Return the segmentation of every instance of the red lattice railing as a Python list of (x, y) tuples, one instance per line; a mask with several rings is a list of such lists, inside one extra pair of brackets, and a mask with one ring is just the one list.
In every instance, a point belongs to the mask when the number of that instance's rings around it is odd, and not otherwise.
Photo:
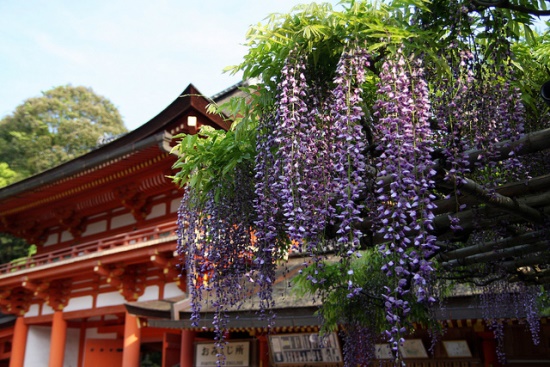
[(176, 223), (168, 223), (161, 225), (145, 228), (99, 240), (72, 245), (66, 248), (34, 255), (30, 257), (17, 259), (10, 262), (0, 265), (0, 274), (7, 274), (26, 269), (75, 258), (90, 254), (108, 250), (119, 247), (161, 239), (167, 237), (176, 235)]

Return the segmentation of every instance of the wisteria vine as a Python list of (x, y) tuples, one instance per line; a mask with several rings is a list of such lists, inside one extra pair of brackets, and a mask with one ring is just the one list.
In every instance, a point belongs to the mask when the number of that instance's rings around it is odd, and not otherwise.
[[(434, 236), (428, 233), (434, 216), (431, 191), (434, 186), (434, 162), (431, 157), (432, 145), (432, 133), (429, 127), (430, 105), (427, 87), (422, 75), (422, 68), (415, 66), (411, 74), (405, 58), (399, 53), (397, 59), (389, 61), (383, 64), (378, 93), (380, 97), (375, 106), (378, 123), (376, 133), (380, 146), (381, 152), (376, 164), (378, 170), (377, 185), (378, 200), (377, 215), (379, 232), (385, 240), (380, 250), (388, 260), (382, 269), (389, 278), (395, 279), (395, 283), (386, 285), (385, 303), (386, 317), (391, 327), (386, 333), (395, 353), (397, 353), (407, 331), (405, 322), (411, 307), (406, 297), (411, 292), (415, 292), (417, 302), (435, 302), (427, 290), (433, 270), (430, 258), (437, 249)], [(385, 190), (385, 181), (390, 178), (389, 191)]]
[[(342, 313), (336, 316), (321, 306), (320, 317), (346, 326), (346, 365), (366, 364), (373, 354), (372, 347), (377, 336), (390, 343), (397, 362), (401, 362), (399, 348), (419, 311), (430, 317), (444, 282), (437, 278), (443, 273), (472, 280), (469, 270), (457, 266), (451, 270), (438, 268), (440, 245), (447, 250), (470, 246), (478, 230), (495, 242), (505, 238), (505, 231), (521, 231), (501, 221), (490, 229), (463, 228), (458, 216), (462, 210), (475, 217), (478, 208), (464, 203), (461, 188), (473, 179), (492, 196), (505, 181), (523, 179), (528, 171), (513, 149), (509, 157), (499, 157), (502, 140), (514, 142), (523, 135), (527, 116), (516, 81), (509, 42), (499, 34), (489, 51), (462, 33), (475, 24), (466, 3), (456, 3), (449, 10), (456, 21), (446, 35), (449, 47), (439, 51), (445, 73), (430, 65), (429, 56), (409, 41), (400, 43), (390, 39), (361, 38), (360, 33), (338, 40), (338, 52), (293, 41), (278, 56), (257, 61), (264, 67), (278, 69), (251, 94), (266, 92), (265, 104), (259, 103), (253, 139), (254, 153), (230, 167), (228, 176), (220, 180), (219, 191), (200, 196), (190, 186), (179, 210), (180, 251), (185, 257), (189, 291), (193, 302), (193, 321), (198, 322), (202, 309), (215, 310), (214, 326), (222, 343), (227, 311), (236, 307), (255, 290), (262, 318), (276, 305), (273, 290), (279, 264), (291, 255), (304, 258), (304, 287)], [(536, 291), (524, 288), (512, 301), (529, 308), (528, 323), (536, 342), (538, 330), (534, 308)], [(451, 229), (444, 239), (436, 237), (442, 226), (436, 202), (451, 198), (456, 201), (444, 230)], [(364, 308), (379, 310), (365, 318), (354, 319), (353, 314)], [(501, 321), (487, 323), (499, 339), (503, 332)], [(377, 267), (355, 266), (366, 256)], [(499, 14), (482, 19), (500, 24)], [(325, 60), (317, 56), (319, 49), (329, 54)], [(492, 303), (486, 298), (482, 306), (489, 311)], [(269, 316), (268, 327), (277, 321)], [(480, 275), (485, 270), (474, 266)], [(477, 150), (477, 158), (468, 154)], [(329, 297), (337, 293), (339, 300)], [(509, 290), (500, 290), (499, 297)]]

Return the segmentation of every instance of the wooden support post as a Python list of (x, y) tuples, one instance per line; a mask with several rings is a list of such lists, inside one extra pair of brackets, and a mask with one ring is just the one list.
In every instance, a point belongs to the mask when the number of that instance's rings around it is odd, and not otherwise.
[(270, 361), (269, 357), (268, 344), (267, 337), (264, 335), (261, 335), (256, 337), (259, 341), (259, 367), (269, 367), (269, 361)]
[(63, 367), (64, 363), (64, 356), (66, 341), (67, 328), (67, 324), (63, 317), (63, 311), (56, 311), (53, 316), (50, 345), (49, 367)]
[(27, 336), (28, 328), (24, 321), (24, 317), (21, 316), (16, 319), (12, 343), (12, 348), (10, 360), (9, 367), (23, 367), (27, 340)]
[(86, 322), (85, 320), (82, 324), (81, 322), (79, 340), (78, 362), (77, 366), (83, 366), (84, 364), (84, 358), (86, 346), (86, 329), (87, 331), (86, 325), (87, 327)]
[(194, 350), (195, 332), (188, 330), (182, 330), (181, 339), (180, 364), (181, 367), (194, 367)]
[(139, 320), (137, 317), (126, 312), (125, 318), (124, 337), (123, 352), (122, 367), (138, 367), (140, 363), (140, 342), (141, 337), (139, 324)]
[(498, 360), (498, 357), (496, 351), (496, 341), (492, 332), (479, 332), (477, 336), (480, 336), (482, 340), (483, 362), (483, 367), (502, 367)]

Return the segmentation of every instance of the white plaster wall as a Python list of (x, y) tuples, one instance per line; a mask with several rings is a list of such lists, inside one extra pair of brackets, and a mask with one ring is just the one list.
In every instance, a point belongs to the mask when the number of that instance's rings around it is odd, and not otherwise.
[(107, 222), (106, 220), (102, 220), (102, 221), (90, 223), (86, 228), (85, 232), (81, 235), (86, 236), (88, 236), (94, 234), (100, 233), (106, 231), (107, 227)]
[(49, 235), (43, 246), (45, 247), (59, 243), (58, 242), (58, 233), (53, 233)]
[[(42, 367), (47, 366), (49, 359), (51, 339), (51, 327), (37, 326), (30, 326), (28, 330), (27, 341), (27, 345), (25, 351), (24, 367)], [(65, 349), (65, 354), (63, 367), (77, 367), (79, 347), (79, 329), (74, 329), (68, 328)]]
[(146, 219), (156, 218), (157, 217), (162, 216), (166, 214), (166, 204), (162, 203), (160, 204), (158, 204), (152, 207), (151, 211), (147, 217)]
[[(63, 367), (78, 367), (78, 360), (79, 348), (80, 330), (73, 328), (67, 328), (67, 336), (65, 348), (64, 362)], [(41, 365), (45, 367), (45, 364)]]
[(123, 304), (126, 302), (123, 296), (119, 293), (115, 291), (116, 292), (102, 293), (98, 294), (96, 302), (96, 307), (101, 307), (119, 305)]
[(93, 307), (93, 298), (90, 294), (90, 296), (85, 296), (73, 298), (71, 298), (68, 304), (63, 310), (65, 312), (81, 310), (88, 309), (92, 309)]
[(117, 337), (117, 333), (98, 333), (98, 328), (87, 328), (86, 331), (86, 339), (116, 339)]
[(31, 326), (28, 327), (27, 342), (25, 353), (24, 367), (41, 367), (47, 365), (49, 358), (50, 342), (51, 328), (42, 326)]
[(136, 223), (136, 221), (134, 217), (133, 217), (131, 213), (127, 213), (127, 214), (120, 215), (112, 218), (111, 223), (111, 228), (113, 229)]
[(42, 306), (42, 315), (49, 315), (54, 313), (54, 311), (50, 306), (45, 303)]
[(172, 200), (170, 206), (170, 212), (172, 213), (177, 212), (181, 203), (181, 198), (177, 198), (177, 199)]
[(138, 298), (138, 301), (142, 301), (157, 300), (159, 299), (159, 287), (155, 285), (146, 288), (143, 295)]
[(71, 232), (65, 231), (61, 233), (61, 242), (68, 241), (72, 240), (73, 238), (72, 234), (70, 233)]
[(25, 312), (25, 317), (29, 317), (38, 316), (40, 311), (40, 305), (38, 304), (33, 304), (31, 305), (30, 305), (29, 309), (26, 314)]
[(164, 289), (164, 298), (166, 298), (177, 297), (186, 294), (176, 285), (175, 281), (174, 283), (169, 283), (165, 284)]

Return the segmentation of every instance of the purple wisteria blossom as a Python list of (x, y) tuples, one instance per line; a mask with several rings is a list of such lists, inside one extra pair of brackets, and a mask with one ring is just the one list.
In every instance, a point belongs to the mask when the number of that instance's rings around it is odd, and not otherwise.
[[(427, 85), (423, 78), (422, 68), (418, 65), (408, 63), (399, 51), (393, 59), (386, 61), (382, 67), (378, 92), (379, 98), (375, 106), (378, 123), (375, 133), (380, 146), (380, 155), (376, 164), (378, 170), (377, 189), (378, 200), (377, 215), (378, 232), (384, 237), (384, 244), (380, 246), (380, 250), (387, 260), (382, 270), (394, 283), (385, 287), (385, 300), (386, 318), (392, 328), (385, 333), (396, 354), (406, 332), (405, 319), (409, 313), (411, 306), (406, 296), (415, 291), (417, 301), (429, 303), (434, 301), (428, 290), (433, 268), (429, 259), (436, 249), (435, 237), (428, 232), (432, 229), (434, 198), (430, 191), (433, 187), (434, 163), (431, 157), (432, 145), (432, 133), (429, 127), (430, 107)], [(384, 182), (389, 178), (389, 192), (385, 188)]]
[[(229, 193), (219, 198), (209, 195), (205, 203), (198, 203), (192, 189), (187, 189), (178, 212), (178, 252), (185, 257), (185, 269), (188, 281), (187, 288), (191, 298), (192, 315), (191, 320), (196, 327), (200, 319), (200, 313), (203, 308), (210, 308), (214, 310), (213, 326), (217, 347), (223, 348), (225, 341), (224, 334), (227, 328), (228, 317), (226, 311), (231, 308), (238, 308), (250, 292), (247, 286), (249, 275), (254, 269), (252, 259), (254, 252), (252, 233), (253, 212), (249, 198), (253, 192), (252, 177), (246, 167), (238, 167), (234, 173), (234, 188), (227, 188)], [(217, 362), (223, 365), (223, 354)]]

